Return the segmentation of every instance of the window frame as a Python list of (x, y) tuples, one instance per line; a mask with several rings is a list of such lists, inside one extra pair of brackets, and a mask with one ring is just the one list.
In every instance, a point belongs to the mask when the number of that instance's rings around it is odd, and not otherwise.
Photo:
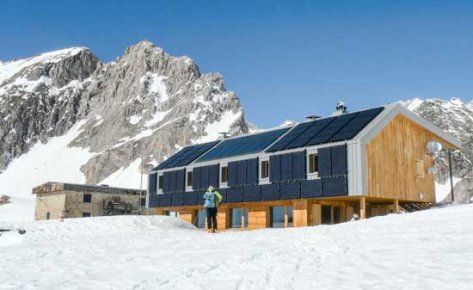
[[(228, 162), (226, 161), (219, 163), (219, 187), (222, 188), (228, 188), (228, 176), (229, 178), (228, 171)], [(224, 169), (225, 167), (226, 169), (226, 180), (224, 181), (223, 177)]]
[[(316, 149), (308, 149), (306, 153), (306, 166), (307, 178), (308, 180), (315, 179), (320, 179), (319, 174), (319, 168), (320, 170), (318, 159), (318, 150)], [(314, 156), (315, 154), (316, 158), (317, 162), (316, 161), (317, 166), (316, 171), (312, 172), (311, 171), (311, 156)]]
[(156, 189), (157, 194), (163, 194), (163, 185), (164, 181), (163, 172), (158, 172), (157, 175), (157, 182), (156, 180), (157, 184)]
[[(188, 192), (193, 191), (193, 180), (194, 182), (193, 175), (193, 168), (186, 168), (185, 175), (185, 191)], [(189, 186), (189, 173), (191, 177), (191, 183)]]
[[(270, 160), (269, 156), (261, 156), (259, 160), (258, 177), (259, 175), (259, 184), (269, 184), (270, 182)], [(263, 170), (265, 167), (264, 163), (265, 164), (267, 164), (267, 170)], [(263, 176), (263, 173), (267, 173), (267, 174)]]

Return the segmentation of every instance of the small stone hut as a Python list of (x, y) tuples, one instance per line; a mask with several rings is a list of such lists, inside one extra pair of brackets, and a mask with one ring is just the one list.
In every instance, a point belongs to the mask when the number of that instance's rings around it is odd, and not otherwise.
[(141, 206), (145, 204), (146, 191), (144, 190), (112, 187), (100, 185), (86, 185), (55, 182), (48, 182), (33, 188), (32, 193), (37, 195), (36, 201), (35, 216), (36, 220), (87, 217), (127, 214), (139, 214), (141, 211)]

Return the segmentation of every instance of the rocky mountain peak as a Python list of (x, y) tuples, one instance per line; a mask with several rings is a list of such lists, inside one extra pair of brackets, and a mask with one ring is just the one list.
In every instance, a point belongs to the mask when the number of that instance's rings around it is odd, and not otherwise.
[(11, 161), (25, 153), (38, 142), (47, 142), (52, 136), (61, 136), (80, 121), (82, 125), (77, 136), (68, 146), (83, 148), (94, 154), (92, 158), (82, 166), (78, 175), (84, 175), (87, 183), (98, 183), (120, 170), (136, 165), (136, 160), (143, 160), (147, 169), (153, 166), (182, 146), (217, 139), (219, 131), (228, 131), (235, 135), (248, 132), (248, 126), (237, 95), (225, 89), (223, 76), (217, 73), (201, 74), (197, 65), (188, 57), (173, 57), (147, 40), (126, 48), (125, 54), (113, 62), (102, 64), (88, 48), (72, 48), (43, 54), (31, 58), (0, 64), (0, 119), (2, 123), (0, 130), (0, 169), (6, 169)]

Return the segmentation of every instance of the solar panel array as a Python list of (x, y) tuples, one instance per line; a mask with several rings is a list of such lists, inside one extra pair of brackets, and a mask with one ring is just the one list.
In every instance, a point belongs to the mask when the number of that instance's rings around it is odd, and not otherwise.
[(275, 141), (281, 136), (289, 130), (289, 128), (280, 129), (257, 134), (249, 135), (241, 137), (229, 139), (223, 141), (214, 148), (205, 154), (197, 160), (198, 162), (230, 157), (260, 152), (270, 145)]
[(326, 143), (348, 140), (353, 138), (381, 112), (383, 111), (384, 107), (380, 107), (372, 109), (358, 112), (344, 114), (339, 116), (327, 118), (299, 124), (286, 135), (268, 149), (265, 151), (271, 152), (321, 144)]
[(189, 164), (206, 152), (221, 141), (215, 141), (196, 145), (183, 148), (178, 152), (157, 166), (152, 170), (158, 170), (183, 166), (185, 166)]

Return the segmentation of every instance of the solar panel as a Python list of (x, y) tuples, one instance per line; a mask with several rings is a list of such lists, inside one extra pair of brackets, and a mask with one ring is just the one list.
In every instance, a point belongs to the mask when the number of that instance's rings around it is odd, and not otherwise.
[(384, 109), (384, 107), (380, 107), (363, 111), (345, 114), (339, 116), (321, 119), (310, 122), (301, 123), (295, 127), (286, 135), (268, 149), (265, 151), (271, 152), (308, 146), (316, 145), (329, 142), (334, 142), (352, 139)]
[(349, 122), (355, 117), (356, 117), (358, 113), (349, 113), (351, 114), (346, 114), (335, 117), (337, 118), (327, 126), (320, 132), (310, 140), (307, 144), (309, 146), (315, 145), (328, 142), (332, 136), (333, 136), (339, 131)]
[(336, 117), (331, 117), (333, 118), (328, 118), (319, 120), (314, 122), (313, 125), (300, 135), (287, 146), (286, 145), (286, 149), (289, 149), (301, 147), (305, 146), (311, 139), (325, 129), (326, 127), (337, 119)]
[(271, 131), (224, 140), (214, 148), (201, 157), (197, 160), (198, 162), (230, 157), (260, 152), (270, 145), (278, 138), (289, 130), (289, 128), (280, 129)]
[(206, 152), (221, 141), (214, 141), (210, 142), (196, 145), (183, 148), (153, 169), (154, 170), (159, 170), (169, 168), (184, 166), (189, 164)]
[(288, 144), (290, 143), (307, 129), (311, 126), (312, 126), (314, 122), (307, 122), (299, 124), (295, 127), (282, 138), (279, 140), (268, 149), (267, 152), (272, 152), (281, 150), (285, 149)]
[(380, 108), (376, 108), (364, 111), (359, 112), (358, 115), (339, 131), (338, 133), (331, 137), (330, 142), (334, 142), (351, 139), (354, 137), (381, 112), (385, 108), (381, 107)]

